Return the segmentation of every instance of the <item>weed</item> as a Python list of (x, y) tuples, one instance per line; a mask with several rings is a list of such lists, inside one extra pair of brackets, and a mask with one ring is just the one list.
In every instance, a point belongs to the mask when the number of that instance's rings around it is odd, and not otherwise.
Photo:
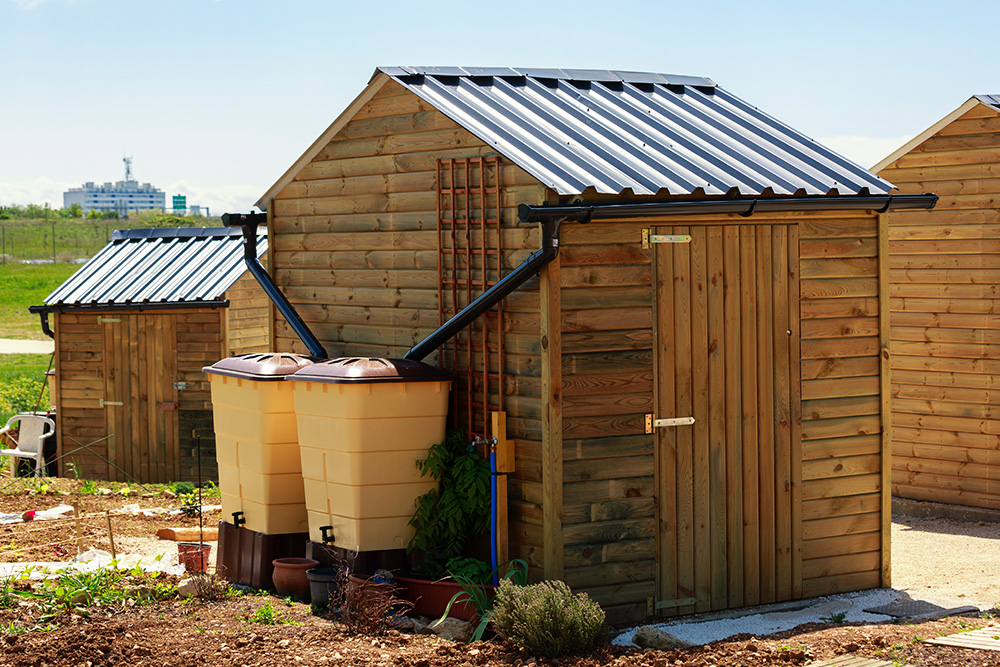
[(395, 616), (406, 613), (412, 607), (412, 603), (401, 601), (395, 598), (393, 584), (378, 583), (371, 580), (349, 581), (347, 568), (338, 568), (341, 578), (330, 587), (330, 598), (331, 608), (340, 610), (340, 619), (345, 626), (348, 634), (355, 635), (382, 636), (392, 627), (392, 621)]
[(267, 625), (276, 625), (280, 624), (297, 625), (300, 623), (289, 619), (283, 615), (276, 609), (272, 605), (269, 600), (264, 606), (258, 608), (251, 613), (244, 617), (245, 621)]
[(515, 559), (503, 564), (491, 572), (479, 575), (477, 579), (472, 578), (476, 575), (475, 568), (468, 568), (473, 571), (473, 576), (464, 575), (457, 571), (451, 571), (451, 576), (461, 585), (462, 591), (454, 595), (448, 603), (443, 614), (437, 623), (441, 623), (448, 615), (455, 602), (464, 601), (471, 603), (475, 608), (479, 621), (469, 638), (469, 642), (481, 640), (490, 621), (493, 613), (493, 597), (489, 594), (489, 590), (481, 586), (481, 580), (487, 582), (492, 581), (493, 574), (501, 570), (506, 570), (502, 580), (510, 580), (514, 585), (523, 586), (527, 584), (527, 563), (519, 559)]
[(845, 621), (846, 617), (846, 612), (838, 612), (826, 617), (821, 617), (818, 619), (825, 622), (834, 623), (841, 623)]
[(81, 484), (79, 490), (81, 494), (92, 495), (96, 495), (98, 492), (98, 485), (96, 481), (92, 479), (85, 479)]

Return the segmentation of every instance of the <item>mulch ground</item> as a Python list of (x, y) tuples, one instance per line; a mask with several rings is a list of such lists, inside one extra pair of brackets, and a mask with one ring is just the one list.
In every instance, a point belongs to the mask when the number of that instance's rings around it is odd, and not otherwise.
[[(499, 640), (460, 645), (433, 636), (402, 634), (391, 629), (385, 636), (353, 635), (336, 619), (314, 615), (310, 607), (265, 594), (206, 600), (167, 600), (145, 605), (92, 608), (89, 618), (65, 612), (45, 631), (12, 632), (30, 611), (24, 604), (0, 610), (0, 666), (125, 665), (138, 666), (293, 665), (413, 665), (417, 667), (475, 666), (484, 665), (586, 667), (609, 664), (624, 667), (697, 667), (802, 665), (847, 654), (889, 661), (894, 664), (946, 667), (1000, 665), (1000, 652), (943, 647), (924, 643), (924, 639), (1000, 623), (1000, 619), (958, 617), (925, 622), (870, 625), (812, 624), (763, 638), (742, 636), (682, 651), (645, 651), (602, 644), (592, 655), (546, 660), (536, 659)], [(0, 493), (0, 514), (77, 503), (83, 513), (100, 517), (105, 510), (120, 510), (124, 504), (139, 502), (142, 507), (178, 506), (178, 500), (159, 495), (80, 495), (77, 480), (56, 480), (44, 495), (31, 488), (8, 488)], [(0, 526), (1, 560), (57, 560), (76, 554), (76, 537), (72, 521), (43, 528), (44, 521)], [(167, 516), (151, 518), (116, 514), (113, 519), (114, 534), (150, 538), (162, 527), (198, 526), (198, 517)], [(83, 538), (88, 548), (108, 549), (106, 523), (89, 522)], [(70, 542), (69, 555), (59, 558), (53, 545)], [(262, 624), (261, 618), (277, 618), (278, 624)], [(218, 516), (205, 519), (206, 525), (216, 525)]]

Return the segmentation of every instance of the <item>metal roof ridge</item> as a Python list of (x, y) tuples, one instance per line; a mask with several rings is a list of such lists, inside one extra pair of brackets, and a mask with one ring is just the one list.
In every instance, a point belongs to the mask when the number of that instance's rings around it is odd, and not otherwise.
[(240, 236), (242, 232), (239, 228), (231, 228), (223, 226), (216, 227), (172, 227), (150, 228), (124, 229), (114, 230), (111, 240), (151, 239), (174, 238), (206, 238)]
[(421, 75), (428, 76), (451, 77), (524, 77), (536, 79), (549, 79), (579, 81), (621, 82), (645, 84), (680, 85), (715, 88), (717, 84), (709, 77), (623, 70), (544, 68), (491, 67), (470, 67), (454, 66), (450, 67), (412, 66), (381, 66), (376, 69), (392, 77)]

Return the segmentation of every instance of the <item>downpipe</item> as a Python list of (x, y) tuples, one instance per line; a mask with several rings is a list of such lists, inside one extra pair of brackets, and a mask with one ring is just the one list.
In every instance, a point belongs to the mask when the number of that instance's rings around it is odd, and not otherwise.
[(251, 213), (249, 214), (223, 214), (222, 219), (223, 224), (229, 227), (238, 226), (242, 228), (243, 237), (244, 260), (248, 269), (302, 342), (304, 343), (311, 356), (319, 358), (327, 358), (327, 352), (274, 282), (257, 258), (257, 227), (261, 224), (266, 224), (266, 213)]

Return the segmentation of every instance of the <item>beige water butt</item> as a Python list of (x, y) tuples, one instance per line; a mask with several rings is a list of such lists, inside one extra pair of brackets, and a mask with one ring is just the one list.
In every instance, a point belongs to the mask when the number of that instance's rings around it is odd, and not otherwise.
[(414, 511), (416, 498), (435, 487), (436, 482), (421, 477), (415, 462), (426, 457), (429, 446), (444, 440), (451, 378), (446, 372), (423, 363), (397, 359), (346, 357), (314, 363), (287, 377), (294, 393), (310, 540), (320, 542), (331, 536), (336, 547), (358, 551), (404, 548), (412, 537), (412, 529), (407, 524)]
[(313, 363), (310, 358), (300, 355), (280, 353), (255, 353), (225, 358), (203, 369), (210, 376), (223, 518), (229, 522), (235, 513), (241, 513), (247, 529), (269, 535), (306, 532), (308, 525), (292, 387), (285, 377)]

